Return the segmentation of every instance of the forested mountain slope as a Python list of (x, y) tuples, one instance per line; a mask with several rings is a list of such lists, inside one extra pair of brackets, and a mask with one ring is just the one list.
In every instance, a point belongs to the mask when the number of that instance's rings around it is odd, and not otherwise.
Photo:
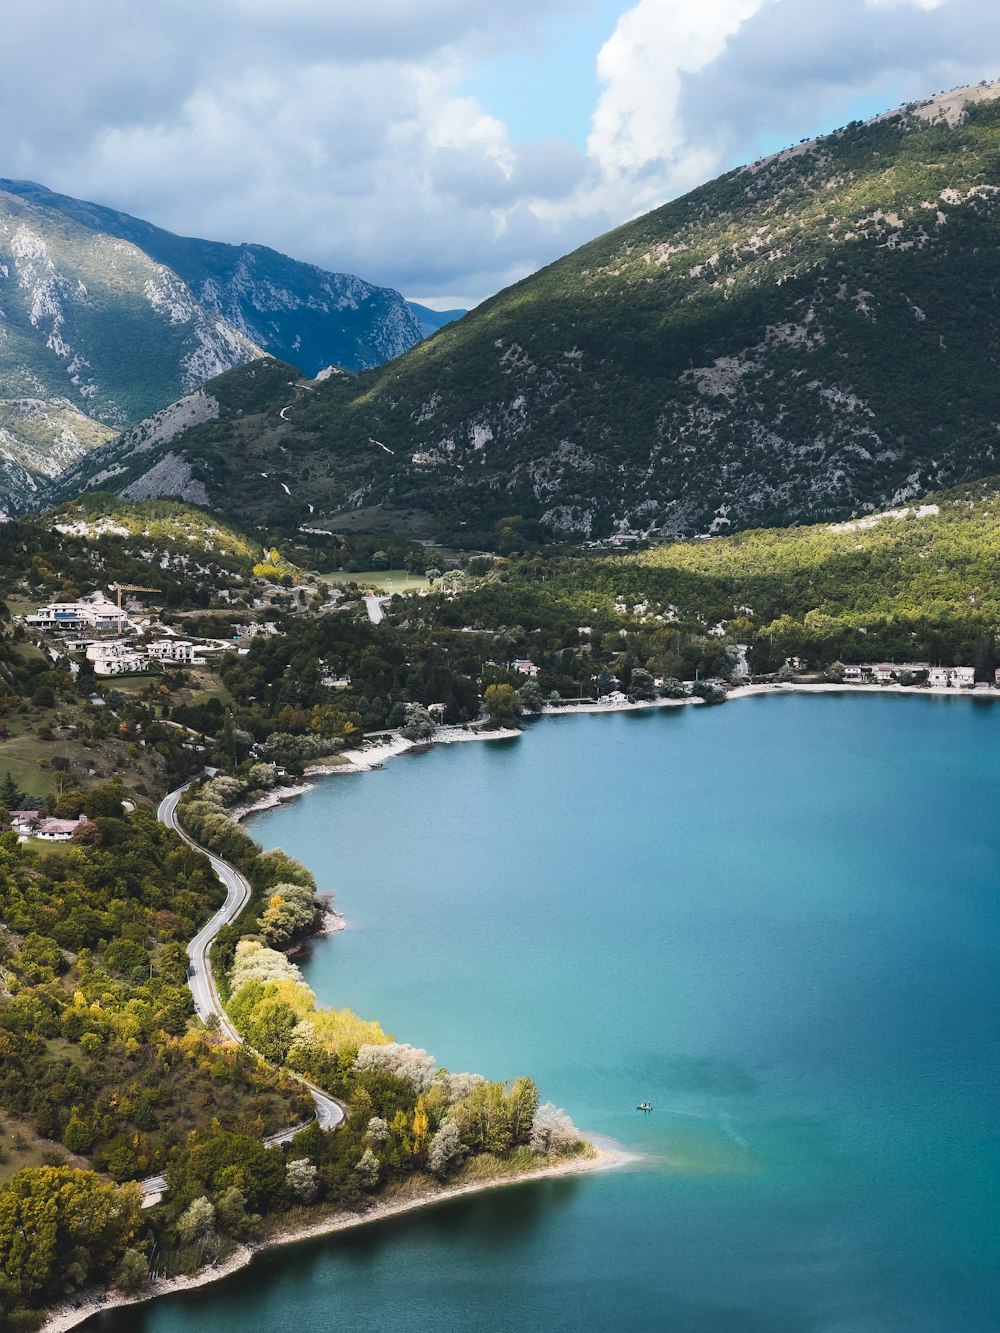
[[(500, 518), (519, 514), (558, 535), (691, 534), (847, 516), (995, 471), (1000, 411), (997, 347), (1000, 336), (1000, 84), (970, 89), (885, 115), (732, 172), (595, 241), (492, 299), (381, 370), (319, 384), (276, 423), (273, 408), (262, 417), (283, 489), (250, 505), (254, 515), (276, 501), (271, 517), (306, 522), (347, 510), (424, 516), (441, 536), (488, 535)], [(251, 422), (233, 417), (229, 468), (236, 480)], [(180, 437), (170, 448), (196, 454), (201, 439)], [(208, 497), (218, 504), (233, 494), (222, 484)]]

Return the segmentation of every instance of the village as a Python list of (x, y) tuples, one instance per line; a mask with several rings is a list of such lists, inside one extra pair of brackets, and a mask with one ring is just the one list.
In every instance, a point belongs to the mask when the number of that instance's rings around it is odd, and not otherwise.
[[(272, 635), (278, 632), (274, 622), (253, 622), (235, 625), (232, 640), (183, 638), (144, 614), (137, 602), (122, 607), (122, 592), (151, 592), (157, 590), (126, 585), (111, 585), (111, 590), (117, 591), (117, 603), (98, 591), (75, 602), (47, 604), (24, 616), (22, 622), (26, 630), (60, 634), (60, 647), (67, 653), (83, 653), (98, 678), (138, 674), (149, 671), (151, 663), (193, 666), (205, 666), (212, 655), (234, 650), (242, 654), (249, 651), (248, 642), (258, 634)], [(100, 637), (80, 637), (87, 634)]]
[[(75, 602), (45, 604), (21, 619), (26, 630), (59, 634), (62, 652), (84, 654), (98, 678), (146, 673), (153, 665), (207, 666), (213, 655), (234, 651), (244, 656), (249, 650), (249, 641), (256, 636), (280, 633), (273, 620), (233, 625), (232, 639), (181, 637), (169, 627), (158, 623), (134, 600), (122, 605), (122, 593), (152, 593), (157, 589), (112, 583), (109, 590), (117, 593), (116, 601), (98, 591)], [(976, 686), (974, 665), (936, 665), (926, 662), (836, 664), (833, 669), (839, 681), (847, 685), (896, 684), (970, 690)], [(750, 682), (745, 645), (739, 645), (732, 681), (712, 681), (722, 687)], [(530, 680), (536, 677), (540, 668), (529, 659), (519, 658), (509, 663), (512, 670)], [(793, 656), (785, 664), (787, 674), (807, 672), (807, 663)], [(343, 688), (349, 681), (327, 675), (322, 683)], [(625, 693), (617, 691), (607, 701), (625, 700)], [(1000, 688), (1000, 667), (992, 685)]]
[[(881, 663), (877, 664), (843, 664), (843, 682), (847, 684), (888, 684), (893, 683), (923, 685), (935, 688), (952, 688), (973, 689), (975, 685), (975, 666), (934, 666), (928, 663)], [(995, 678), (1000, 685), (1000, 670)]]

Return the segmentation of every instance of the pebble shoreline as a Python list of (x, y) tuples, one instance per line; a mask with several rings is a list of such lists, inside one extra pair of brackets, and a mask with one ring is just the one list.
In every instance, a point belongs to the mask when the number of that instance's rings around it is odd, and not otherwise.
[(65, 1333), (97, 1315), (114, 1309), (146, 1303), (159, 1298), (202, 1287), (226, 1278), (251, 1263), (256, 1255), (280, 1247), (376, 1223), (389, 1218), (421, 1210), (468, 1195), (543, 1179), (573, 1176), (624, 1167), (640, 1160), (638, 1156), (616, 1148), (596, 1146), (593, 1156), (574, 1158), (535, 1170), (461, 1185), (427, 1188), (415, 1196), (384, 1200), (375, 1204), (363, 1213), (336, 1213), (309, 1225), (277, 1234), (258, 1244), (240, 1246), (224, 1260), (192, 1276), (154, 1281), (134, 1297), (112, 1290), (83, 1292), (49, 1312), (40, 1333)]

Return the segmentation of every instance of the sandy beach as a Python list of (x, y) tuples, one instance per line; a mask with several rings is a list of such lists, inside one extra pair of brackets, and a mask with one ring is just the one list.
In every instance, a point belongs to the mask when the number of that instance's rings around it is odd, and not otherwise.
[(305, 770), (308, 777), (327, 773), (340, 774), (369, 771), (379, 768), (386, 760), (410, 751), (424, 749), (431, 745), (444, 745), (476, 741), (491, 741), (518, 738), (522, 733), (519, 729), (501, 728), (489, 730), (483, 728), (473, 729), (458, 725), (438, 727), (430, 738), (420, 741), (409, 741), (398, 733), (385, 735), (361, 748), (343, 751), (341, 757), (348, 762), (337, 767), (310, 767)]
[(241, 803), (230, 808), (226, 812), (229, 817), (238, 822), (245, 818), (250, 814), (274, 808), (300, 796), (313, 789), (314, 783), (301, 783), (293, 786), (276, 786), (262, 793), (252, 801)]
[(379, 1200), (363, 1213), (334, 1213), (308, 1225), (279, 1232), (256, 1244), (239, 1246), (225, 1259), (192, 1276), (158, 1280), (150, 1283), (140, 1294), (130, 1297), (113, 1290), (84, 1291), (50, 1311), (40, 1333), (65, 1333), (98, 1314), (117, 1308), (144, 1303), (165, 1296), (205, 1286), (225, 1278), (250, 1264), (256, 1255), (282, 1246), (302, 1242), (414, 1212), (469, 1195), (544, 1179), (575, 1176), (625, 1167), (640, 1160), (639, 1155), (608, 1145), (595, 1146), (593, 1156), (570, 1159), (517, 1175), (499, 1177), (450, 1186), (428, 1183), (418, 1192)]

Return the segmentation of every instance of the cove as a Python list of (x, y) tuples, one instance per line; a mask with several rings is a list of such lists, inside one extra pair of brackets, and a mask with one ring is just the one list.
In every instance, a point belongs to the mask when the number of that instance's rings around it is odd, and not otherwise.
[(216, 1287), (91, 1320), (88, 1330), (146, 1333), (268, 1333), (288, 1327), (363, 1330), (663, 1330), (692, 1333), (991, 1333), (1000, 1325), (1000, 1167), (998, 1093), (1000, 1066), (1000, 706), (963, 699), (787, 694), (704, 708), (543, 720), (518, 740), (434, 748), (365, 776), (328, 778), (300, 801), (252, 820), (254, 837), (304, 859), (348, 919), (348, 931), (318, 942), (303, 970), (323, 1003), (351, 1006), (449, 1066), (503, 1078), (527, 1072), (584, 1127), (645, 1155), (634, 1168), (579, 1180), (529, 1183), (268, 1256)]

